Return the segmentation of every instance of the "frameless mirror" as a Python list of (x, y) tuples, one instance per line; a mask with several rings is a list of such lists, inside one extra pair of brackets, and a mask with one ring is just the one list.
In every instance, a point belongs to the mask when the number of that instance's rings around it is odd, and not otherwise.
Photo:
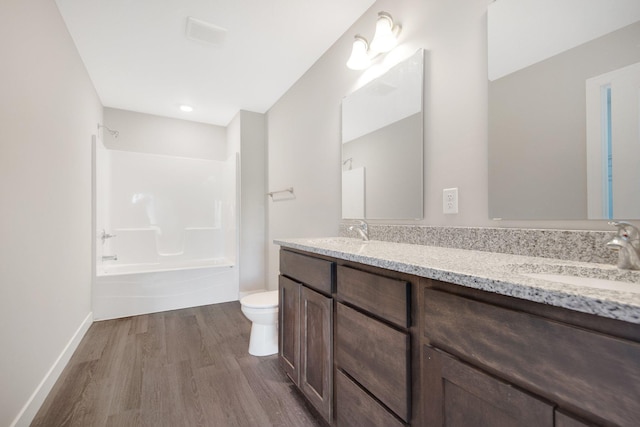
[(501, 0), (489, 6), (489, 213), (491, 218), (576, 220), (581, 219), (640, 219), (640, 21), (640, 3), (636, 0), (562, 0)]
[(410, 57), (392, 68), (384, 74), (344, 98), (342, 102), (342, 217), (346, 219), (354, 218), (377, 219), (419, 219), (423, 217), (423, 74), (423, 50), (421, 49)]

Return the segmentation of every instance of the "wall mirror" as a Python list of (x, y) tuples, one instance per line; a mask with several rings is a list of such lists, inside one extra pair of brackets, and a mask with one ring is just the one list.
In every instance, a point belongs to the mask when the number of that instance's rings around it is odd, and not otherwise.
[(410, 57), (392, 68), (384, 74), (344, 98), (342, 102), (342, 217), (346, 219), (419, 219), (423, 217), (423, 104), (424, 56), (421, 48)]
[(489, 72), (489, 218), (538, 220), (623, 219), (640, 219), (640, 21), (640, 3), (636, 0), (534, 0), (501, 0), (490, 4), (488, 16)]

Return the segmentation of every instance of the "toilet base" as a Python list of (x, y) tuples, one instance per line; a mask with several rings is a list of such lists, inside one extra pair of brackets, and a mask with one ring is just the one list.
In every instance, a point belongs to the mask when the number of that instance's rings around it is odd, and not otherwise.
[(252, 323), (249, 346), (249, 354), (256, 356), (266, 356), (276, 354), (278, 353), (278, 334), (277, 323), (273, 324), (262, 324)]

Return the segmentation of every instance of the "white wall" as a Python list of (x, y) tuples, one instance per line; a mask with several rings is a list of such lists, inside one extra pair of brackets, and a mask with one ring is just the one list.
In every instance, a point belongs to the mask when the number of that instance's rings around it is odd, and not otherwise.
[(0, 136), (0, 340), (0, 425), (28, 425), (77, 342), (91, 322), (91, 138), (102, 119), (102, 106), (56, 7), (52, 0), (5, 0), (0, 3)]
[[(486, 14), (491, 0), (378, 0), (268, 112), (268, 173), (270, 190), (292, 186), (296, 189), (296, 198), (285, 202), (270, 202), (268, 206), (268, 279), (271, 286), (276, 287), (278, 267), (278, 247), (270, 243), (274, 238), (328, 236), (337, 234), (340, 221), (340, 99), (371, 78), (372, 71), (359, 72), (347, 69), (345, 63), (350, 53), (353, 36), (359, 34), (372, 39), (377, 12), (384, 10), (390, 13), (403, 26), (399, 47), (386, 57), (406, 57), (419, 48), (425, 48), (425, 216), (423, 220), (401, 222), (437, 226), (488, 226), (579, 229), (607, 229), (606, 223), (597, 221), (491, 221), (488, 217), (487, 129), (488, 125), (487, 33)], [(459, 215), (442, 214), (442, 189), (459, 187)], [(390, 223), (386, 221), (370, 221), (374, 223)]]
[(110, 128), (119, 132), (118, 138), (114, 138), (107, 130), (101, 129), (100, 134), (106, 148), (113, 149), (175, 156), (199, 158), (226, 161), (226, 128), (221, 126), (171, 118), (112, 108), (104, 108), (104, 124)]

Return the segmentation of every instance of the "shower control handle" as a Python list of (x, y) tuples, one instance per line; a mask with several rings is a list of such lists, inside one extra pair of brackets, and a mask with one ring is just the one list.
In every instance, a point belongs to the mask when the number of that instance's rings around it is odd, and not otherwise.
[(101, 234), (101, 238), (103, 245), (105, 241), (106, 240), (115, 237), (117, 237), (118, 236), (114, 234), (110, 234), (106, 233), (105, 229), (103, 229)]

